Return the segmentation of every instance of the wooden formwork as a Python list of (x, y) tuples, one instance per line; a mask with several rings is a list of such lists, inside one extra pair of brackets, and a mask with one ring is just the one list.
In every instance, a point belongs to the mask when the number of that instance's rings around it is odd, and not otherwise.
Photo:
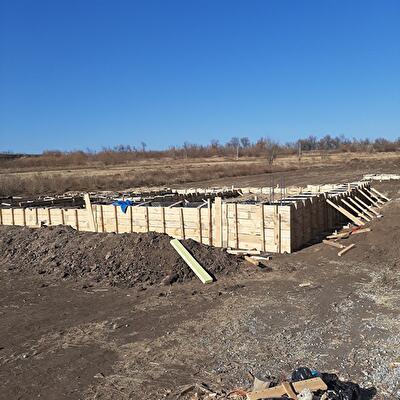
[(302, 247), (320, 234), (328, 231), (345, 222), (345, 218), (326, 202), (327, 198), (337, 203), (344, 197), (354, 196), (361, 188), (369, 188), (368, 182), (351, 186), (337, 187), (328, 192), (302, 193), (287, 197), (274, 204), (257, 203), (253, 204), (244, 204), (236, 202), (225, 201), (218, 197), (212, 202), (208, 199), (208, 205), (196, 208), (186, 207), (167, 207), (129, 206), (124, 214), (119, 206), (109, 205), (93, 205), (87, 208), (0, 208), (0, 225), (18, 225), (32, 227), (39, 227), (43, 225), (68, 225), (79, 231), (87, 231), (125, 233), (140, 232), (155, 232), (164, 233), (179, 239), (193, 239), (203, 244), (240, 249), (255, 249), (268, 252), (289, 253)]

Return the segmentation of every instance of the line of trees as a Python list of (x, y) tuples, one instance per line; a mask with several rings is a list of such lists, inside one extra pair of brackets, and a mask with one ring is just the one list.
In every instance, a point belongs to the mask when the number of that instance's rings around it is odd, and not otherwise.
[(8, 157), (0, 157), (0, 166), (5, 167), (38, 167), (78, 165), (85, 165), (95, 161), (107, 165), (145, 159), (173, 158), (178, 159), (217, 157), (230, 157), (239, 159), (241, 157), (264, 157), (270, 165), (280, 155), (301, 155), (306, 152), (387, 152), (400, 150), (400, 137), (396, 140), (391, 141), (384, 138), (379, 138), (374, 140), (366, 139), (349, 139), (344, 136), (335, 136), (327, 135), (319, 139), (312, 135), (302, 139), (284, 144), (266, 137), (253, 141), (246, 137), (234, 137), (225, 143), (221, 143), (217, 140), (213, 140), (207, 145), (194, 144), (186, 142), (181, 146), (174, 146), (162, 151), (148, 150), (145, 142), (141, 142), (140, 146), (122, 145), (111, 147), (105, 147), (98, 151), (91, 150), (66, 152), (60, 151), (45, 151), (39, 156), (20, 157), (12, 159)]

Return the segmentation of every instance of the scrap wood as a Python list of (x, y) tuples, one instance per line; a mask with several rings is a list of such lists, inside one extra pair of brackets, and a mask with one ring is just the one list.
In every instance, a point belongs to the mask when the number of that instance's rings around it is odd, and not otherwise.
[(372, 231), (372, 229), (370, 228), (364, 228), (362, 229), (356, 229), (351, 232), (351, 234), (357, 234), (364, 233)]
[(336, 248), (343, 249), (347, 246), (345, 246), (343, 245), (334, 241), (325, 240), (324, 238), (323, 243), (331, 246)]
[(354, 246), (355, 248), (355, 244), (350, 244), (350, 245), (346, 247), (338, 253), (338, 255), (339, 257), (343, 255), (353, 248)]
[[(247, 393), (247, 400), (258, 400), (270, 397), (281, 397), (287, 395), (293, 399), (293, 392), (297, 399), (296, 393), (300, 393), (303, 389), (308, 389), (313, 392), (320, 390), (327, 390), (327, 386), (323, 380), (319, 377), (308, 379), (291, 383), (287, 382), (284, 382), (280, 385), (270, 388), (259, 391), (256, 391)], [(289, 387), (292, 393), (288, 393)]]
[(213, 282), (213, 279), (204, 269), (182, 244), (178, 239), (171, 239), (170, 243), (186, 263), (192, 270), (196, 275), (204, 284)]
[(258, 250), (248, 250), (232, 249), (228, 249), (225, 251), (229, 254), (240, 255), (238, 256), (247, 255), (259, 255), (261, 252)]
[(259, 266), (260, 262), (260, 261), (255, 259), (250, 256), (244, 256), (244, 259), (248, 262), (256, 266)]

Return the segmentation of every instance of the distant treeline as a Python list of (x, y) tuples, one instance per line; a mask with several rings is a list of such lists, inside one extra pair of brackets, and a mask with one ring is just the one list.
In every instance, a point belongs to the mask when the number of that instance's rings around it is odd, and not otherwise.
[(48, 150), (37, 156), (23, 156), (13, 157), (9, 154), (5, 157), (0, 157), (0, 167), (6, 168), (11, 167), (15, 168), (32, 167), (67, 166), (85, 165), (98, 162), (105, 165), (109, 165), (145, 159), (173, 158), (178, 159), (192, 158), (225, 157), (237, 158), (244, 157), (264, 157), (270, 165), (278, 155), (297, 155), (301, 158), (302, 153), (315, 151), (324, 152), (388, 152), (400, 150), (400, 138), (392, 141), (382, 138), (373, 140), (367, 139), (349, 139), (344, 136), (335, 136), (327, 135), (319, 139), (314, 136), (283, 144), (268, 138), (261, 138), (256, 141), (252, 141), (247, 137), (234, 137), (224, 145), (217, 140), (213, 140), (207, 145), (199, 145), (186, 142), (181, 146), (174, 146), (162, 151), (148, 150), (146, 145), (143, 141), (138, 147), (129, 145), (120, 145), (113, 147), (105, 147), (98, 151), (89, 150), (83, 151), (73, 151), (67, 152), (55, 150)]

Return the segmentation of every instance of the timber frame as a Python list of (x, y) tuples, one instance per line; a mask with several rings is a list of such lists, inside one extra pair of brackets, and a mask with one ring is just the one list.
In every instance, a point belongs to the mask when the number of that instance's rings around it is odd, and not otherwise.
[[(152, 206), (146, 201), (128, 207), (125, 213), (117, 206), (110, 204), (91, 204), (88, 196), (84, 197), (85, 208), (79, 207), (67, 208), (56, 205), (48, 207), (0, 206), (0, 225), (18, 225), (32, 227), (56, 225), (68, 225), (79, 231), (112, 233), (153, 232), (164, 233), (178, 239), (193, 239), (201, 243), (218, 247), (238, 249), (255, 249), (263, 252), (290, 253), (303, 247), (314, 240), (320, 235), (331, 231), (349, 221), (361, 226), (374, 215), (379, 215), (376, 208), (381, 207), (376, 199), (371, 198), (370, 182), (353, 182), (344, 184), (311, 186), (304, 188), (286, 188), (278, 201), (241, 201), (240, 197), (224, 199), (217, 193), (215, 197), (206, 199), (200, 206), (190, 207), (181, 202), (167, 206)], [(242, 194), (261, 194), (271, 192), (271, 188), (236, 188)], [(196, 189), (196, 194), (201, 193), (202, 189)], [(362, 203), (357, 202), (358, 198), (362, 199)], [(191, 193), (187, 188), (184, 192)]]

